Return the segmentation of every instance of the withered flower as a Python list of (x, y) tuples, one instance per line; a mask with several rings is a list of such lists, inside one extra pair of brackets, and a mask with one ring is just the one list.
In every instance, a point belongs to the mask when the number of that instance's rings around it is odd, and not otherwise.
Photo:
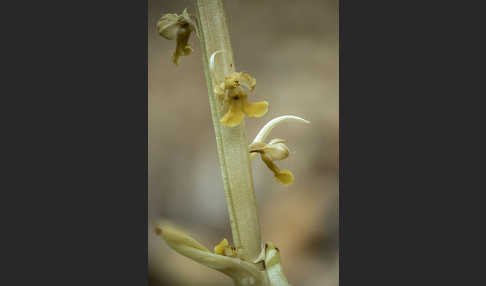
[(191, 34), (195, 30), (195, 25), (193, 21), (185, 8), (181, 15), (173, 14), (166, 14), (161, 18), (157, 24), (157, 29), (159, 34), (163, 37), (169, 40), (176, 39), (176, 49), (173, 55), (173, 60), (174, 64), (178, 65), (180, 56), (186, 56), (192, 53), (193, 50), (188, 42)]

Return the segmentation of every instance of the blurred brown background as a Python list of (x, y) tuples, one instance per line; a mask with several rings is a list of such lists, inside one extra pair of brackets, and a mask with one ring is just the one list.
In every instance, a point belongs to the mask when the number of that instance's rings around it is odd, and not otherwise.
[[(273, 130), (269, 138), (287, 138), (291, 154), (286, 160), (276, 162), (278, 166), (293, 171), (296, 180), (289, 188), (279, 185), (261, 160), (254, 160), (252, 164), (261, 223), (263, 240), (273, 242), (279, 247), (285, 274), (292, 285), (300, 286), (323, 285), (338, 286), (338, 36), (338, 0), (307, 1), (273, 0), (226, 0), (226, 9), (237, 71), (247, 71), (257, 79), (257, 86), (249, 101), (266, 100), (270, 103), (268, 113), (260, 119), (246, 118), (248, 140), (252, 140), (260, 128), (273, 117), (289, 114), (299, 116), (311, 121), (310, 125), (291, 122), (285, 123)], [(176, 41), (168, 41), (157, 35), (156, 24), (161, 15), (167, 13), (181, 13), (186, 6), (191, 14), (195, 12), (193, 1), (172, 1), (148, 0), (148, 10), (149, 172), (149, 285), (232, 285), (231, 280), (222, 274), (198, 264), (172, 251), (152, 230), (159, 219), (167, 219), (189, 231), (191, 235), (210, 249), (224, 237), (232, 242), (210, 111), (198, 40), (194, 36), (190, 39), (194, 49), (193, 55), (181, 58), (180, 66), (176, 67), (170, 62)]]

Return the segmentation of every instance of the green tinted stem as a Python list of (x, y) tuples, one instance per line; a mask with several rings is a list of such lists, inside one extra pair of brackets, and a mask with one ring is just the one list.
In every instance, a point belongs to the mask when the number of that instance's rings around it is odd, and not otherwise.
[[(210, 106), (215, 133), (220, 164), (232, 232), (234, 246), (238, 249), (238, 256), (248, 261), (252, 261), (258, 257), (262, 249), (259, 221), (248, 149), (248, 143), (244, 121), (236, 127), (228, 127), (221, 125), (220, 120), (226, 111), (227, 107), (221, 105), (217, 96), (214, 91), (215, 84), (224, 80), (225, 76), (235, 71), (234, 59), (222, 0), (196, 0), (196, 7), (198, 30), (198, 34), (201, 45), (204, 69), (208, 89)], [(216, 56), (214, 70), (210, 72), (209, 61), (211, 54), (220, 50), (224, 51)]]

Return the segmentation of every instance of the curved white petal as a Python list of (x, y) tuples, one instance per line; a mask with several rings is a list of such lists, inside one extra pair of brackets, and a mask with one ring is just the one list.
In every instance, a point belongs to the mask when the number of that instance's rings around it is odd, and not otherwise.
[(273, 119), (263, 126), (263, 127), (259, 132), (253, 141), (253, 143), (259, 142), (263, 143), (269, 134), (272, 129), (285, 121), (294, 121), (301, 122), (309, 124), (310, 122), (302, 118), (296, 116), (290, 115), (286, 115), (278, 117), (277, 117)]
[[(214, 71), (215, 65), (215, 61), (214, 59), (217, 54), (224, 52), (223, 50), (219, 50), (217, 51), (212, 53), (210, 57), (209, 64), (209, 69), (212, 74), (214, 74), (215, 70)], [(213, 77), (214, 79), (214, 76)]]

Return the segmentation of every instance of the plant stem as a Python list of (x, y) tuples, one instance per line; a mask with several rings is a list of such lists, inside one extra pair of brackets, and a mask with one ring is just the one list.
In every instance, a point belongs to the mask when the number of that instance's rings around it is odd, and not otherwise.
[[(200, 40), (211, 111), (216, 138), (220, 164), (226, 197), (234, 245), (237, 249), (239, 257), (250, 262), (258, 257), (262, 249), (259, 221), (248, 150), (248, 143), (244, 121), (238, 126), (232, 127), (222, 126), (220, 122), (225, 110), (221, 105), (214, 91), (214, 84), (223, 81), (225, 76), (235, 71), (234, 59), (222, 0), (196, 0), (196, 8), (199, 40)], [(209, 71), (209, 56), (219, 50), (224, 50), (216, 57), (214, 71)]]

